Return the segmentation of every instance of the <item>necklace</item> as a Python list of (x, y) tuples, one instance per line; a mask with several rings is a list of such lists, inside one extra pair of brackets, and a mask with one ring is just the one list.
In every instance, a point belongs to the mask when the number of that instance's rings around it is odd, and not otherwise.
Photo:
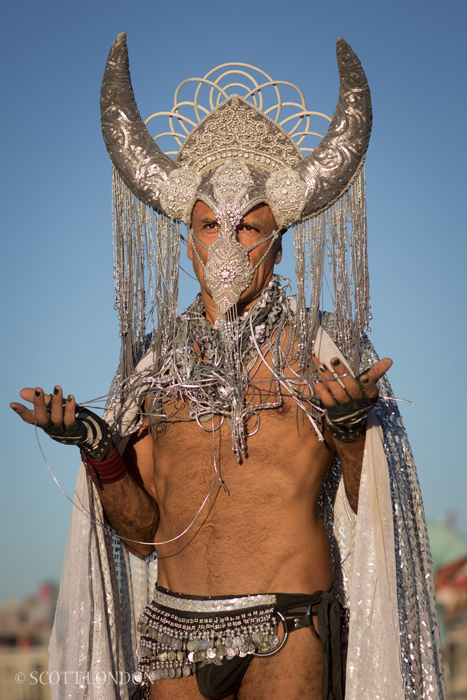
[[(232, 435), (232, 449), (239, 463), (246, 451), (246, 422), (259, 410), (281, 406), (284, 368), (288, 363), (290, 348), (285, 351), (282, 347), (283, 333), (287, 328), (291, 334), (295, 324), (295, 316), (278, 275), (274, 276), (255, 303), (241, 316), (227, 315), (213, 325), (204, 317), (204, 306), (201, 293), (178, 321), (174, 335), (162, 357), (156, 357), (151, 349), (151, 338), (148, 339), (148, 351), (134, 374), (114, 392), (114, 404), (120, 403), (119, 410), (115, 411), (118, 434), (124, 435), (134, 431), (135, 427), (132, 418), (144, 401), (146, 415), (154, 431), (163, 430), (167, 419), (176, 419), (180, 400), (187, 407), (189, 416), (205, 430), (215, 414), (228, 421)], [(270, 369), (276, 390), (273, 399), (256, 405), (249, 397), (256, 395), (250, 372), (258, 360), (263, 361), (261, 350), (266, 344), (269, 350), (272, 363)]]

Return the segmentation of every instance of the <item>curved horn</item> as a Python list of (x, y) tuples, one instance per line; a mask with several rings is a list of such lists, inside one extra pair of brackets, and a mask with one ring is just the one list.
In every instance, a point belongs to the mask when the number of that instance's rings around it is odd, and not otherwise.
[(150, 135), (140, 115), (135, 100), (131, 82), (125, 33), (120, 33), (112, 45), (107, 61), (102, 84), (100, 101), (101, 109), (102, 132), (109, 156), (127, 186), (141, 201), (160, 210), (160, 187), (174, 167), (173, 161), (161, 151)]
[(336, 48), (338, 66), (340, 77), (340, 88), (338, 101), (332, 121), (326, 134), (314, 151), (301, 163), (295, 169), (308, 186), (307, 202), (301, 214), (301, 220), (312, 216), (327, 207), (341, 195), (350, 185), (364, 159), (370, 138), (372, 119), (370, 92), (367, 80), (359, 59), (344, 39), (339, 38)]

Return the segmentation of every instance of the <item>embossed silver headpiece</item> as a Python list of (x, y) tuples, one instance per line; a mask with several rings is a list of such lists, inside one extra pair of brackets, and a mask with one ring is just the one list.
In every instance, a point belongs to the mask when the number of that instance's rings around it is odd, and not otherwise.
[(273, 120), (238, 95), (224, 95), (225, 100), (213, 108), (192, 131), (184, 141), (174, 161), (164, 154), (150, 135), (139, 114), (131, 84), (125, 33), (116, 38), (109, 55), (102, 84), (101, 105), (103, 136), (111, 159), (126, 184), (137, 197), (150, 206), (190, 226), (192, 207), (199, 198), (215, 212), (220, 207), (212, 188), (213, 177), (226, 162), (242, 165), (246, 172), (247, 191), (238, 212), (241, 216), (261, 201), (268, 204), (274, 214), (278, 228), (286, 228), (323, 210), (345, 192), (362, 164), (368, 145), (371, 129), (371, 106), (369, 89), (365, 74), (354, 52), (341, 37), (337, 43), (337, 58), (341, 84), (338, 102), (333, 119), (326, 134), (317, 148), (304, 159), (292, 137)]
[[(154, 227), (162, 232), (163, 243), (155, 241), (154, 246), (167, 249), (171, 235), (176, 235), (176, 222), (184, 222), (189, 228), (194, 204), (200, 199), (210, 207), (222, 225), (217, 243), (209, 248), (205, 274), (219, 310), (223, 313), (236, 302), (253, 274), (248, 255), (235, 240), (235, 228), (245, 214), (259, 203), (268, 204), (275, 218), (277, 231), (293, 226), (297, 268), (297, 334), (303, 359), (311, 348), (318, 321), (318, 309), (326, 248), (333, 268), (334, 305), (340, 320), (338, 326), (343, 346), (355, 346), (369, 314), (363, 164), (371, 130), (371, 105), (369, 89), (364, 72), (356, 55), (342, 38), (337, 43), (337, 59), (340, 78), (340, 93), (334, 116), (325, 135), (314, 150), (304, 156), (299, 146), (307, 130), (310, 115), (318, 113), (307, 110), (301, 92), (291, 84), (273, 80), (265, 73), (245, 64), (234, 70), (227, 64), (211, 71), (204, 78), (185, 81), (176, 91), (174, 109), (164, 113), (169, 118), (170, 132), (180, 147), (175, 151), (163, 152), (150, 134), (139, 113), (132, 90), (124, 32), (116, 38), (109, 54), (102, 84), (101, 105), (103, 136), (116, 172), (114, 190), (117, 234), (137, 228), (136, 237), (142, 236), (140, 219), (155, 217)], [(188, 83), (197, 85), (194, 102), (195, 119), (184, 116), (182, 108), (187, 102), (178, 98), (179, 89)], [(131, 215), (121, 179), (138, 200), (152, 209), (152, 214)], [(230, 93), (241, 85), (236, 81), (223, 86), (221, 79), (235, 73), (245, 75), (253, 82), (243, 96)], [(278, 85), (293, 87), (301, 97), (301, 103), (281, 101)], [(262, 96), (268, 86), (278, 94), (276, 105), (263, 107)], [(127, 282), (121, 272), (128, 261), (126, 253), (117, 264), (117, 287), (122, 288)], [(210, 88), (208, 109), (196, 102), (201, 84)], [(171, 284), (165, 280), (158, 294), (176, 293), (173, 268)], [(255, 69), (264, 78), (261, 84), (242, 68)], [(281, 117), (282, 107), (292, 104), (292, 116)], [(135, 324), (125, 310), (127, 327)], [(305, 299), (310, 282), (311, 300)], [(161, 252), (155, 251), (155, 260), (161, 259)], [(220, 78), (213, 77), (216, 70), (221, 70)], [(127, 298), (120, 308), (129, 306)], [(148, 301), (140, 300), (138, 308)], [(291, 125), (289, 133), (283, 127)]]

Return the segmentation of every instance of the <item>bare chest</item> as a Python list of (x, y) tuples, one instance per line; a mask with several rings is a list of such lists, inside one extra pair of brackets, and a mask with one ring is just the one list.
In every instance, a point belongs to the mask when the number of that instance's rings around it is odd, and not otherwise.
[[(261, 410), (248, 421), (247, 451), (241, 463), (237, 463), (232, 448), (231, 428), (226, 421), (215, 415), (210, 426), (192, 421), (169, 423), (166, 430), (154, 440), (155, 487), (160, 513), (160, 526), (156, 538), (162, 584), (180, 591), (190, 580), (200, 595), (226, 592), (234, 580), (238, 582), (239, 590), (248, 590), (247, 581), (255, 588), (266, 589), (273, 584), (270, 578), (282, 561), (289, 577), (292, 570), (303, 571), (302, 557), (312, 561), (317, 552), (309, 552), (310, 541), (317, 550), (321, 547), (327, 552), (326, 538), (317, 522), (316, 507), (321, 487), (332, 458), (332, 451), (326, 443), (319, 441), (315, 432), (293, 400), (287, 398), (279, 408)], [(251, 561), (258, 563), (255, 577), (251, 583)], [(312, 573), (306, 571), (306, 580), (310, 582)]]
[[(260, 571), (270, 574), (283, 562), (288, 576), (293, 567), (302, 572), (302, 556), (311, 559), (308, 542), (313, 542), (317, 553), (320, 546), (327, 553), (326, 538), (316, 515), (316, 507), (321, 487), (332, 458), (332, 448), (318, 436), (310, 416), (319, 424), (319, 413), (307, 378), (299, 378), (294, 367), (288, 366), (280, 375), (271, 373), (267, 361), (252, 368), (242, 398), (242, 419), (245, 437), (245, 453), (238, 464), (233, 449), (233, 413), (201, 412), (180, 393), (165, 408), (166, 419), (154, 433), (154, 488), (160, 512), (160, 524), (157, 536), (160, 572), (167, 587), (185, 586), (187, 577), (197, 581), (200, 592), (222, 591), (242, 570), (245, 581), (250, 581), (251, 573), (245, 551), (261, 552)], [(264, 580), (259, 586), (268, 587)]]
[[(222, 485), (220, 496), (223, 503), (223, 514), (228, 511), (235, 520), (242, 509), (250, 513), (259, 513), (265, 509), (283, 508), (288, 501), (303, 497), (308, 498), (312, 507), (316, 499), (330, 461), (332, 453), (326, 442), (320, 441), (308, 418), (291, 397), (285, 397), (278, 407), (257, 410), (255, 405), (245, 422), (246, 440), (246, 451), (239, 464), (234, 453), (231, 425), (227, 418), (217, 415), (208, 416), (205, 420), (191, 420), (187, 408), (180, 410), (176, 420), (167, 421), (164, 430), (158, 432), (154, 440), (154, 484), (161, 513), (167, 512), (171, 519), (179, 509), (194, 514), (213, 488), (217, 491), (216, 484)], [(260, 400), (272, 402), (277, 397), (273, 392), (266, 394), (262, 392)], [(218, 512), (214, 506), (212, 517)]]

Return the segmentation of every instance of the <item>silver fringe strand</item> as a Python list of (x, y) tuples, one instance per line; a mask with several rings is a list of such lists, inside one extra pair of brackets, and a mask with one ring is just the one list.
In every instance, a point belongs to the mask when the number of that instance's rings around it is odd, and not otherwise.
[(149, 341), (160, 358), (174, 335), (177, 315), (181, 229), (179, 223), (143, 204), (128, 189), (114, 168), (112, 182), (113, 207), (115, 307), (119, 314), (121, 343), (120, 378), (124, 380), (132, 374)]
[(357, 371), (359, 363), (359, 346), (362, 335), (371, 318), (370, 310), (367, 250), (367, 234), (364, 167), (362, 167), (349, 189), (327, 209), (316, 216), (293, 227), (293, 234), (297, 281), (297, 307), (296, 330), (299, 364), (302, 372), (308, 366), (317, 330), (320, 323), (320, 303), (323, 280), (326, 276), (326, 260), (329, 267), (330, 290), (336, 322), (336, 343), (348, 360), (353, 372)]

